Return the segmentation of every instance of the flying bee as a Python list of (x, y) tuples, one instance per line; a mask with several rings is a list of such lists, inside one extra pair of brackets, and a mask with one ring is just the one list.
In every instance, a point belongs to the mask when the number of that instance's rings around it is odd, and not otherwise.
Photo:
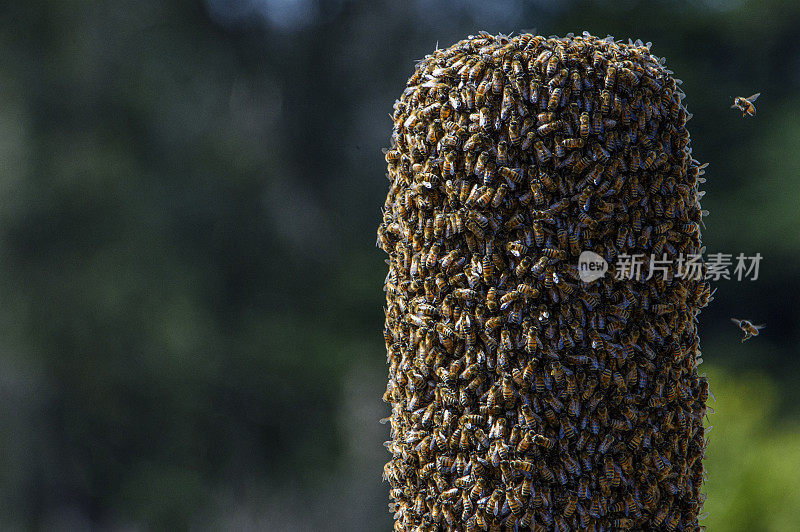
[(760, 329), (765, 328), (766, 324), (755, 325), (751, 322), (747, 320), (739, 320), (731, 317), (731, 321), (737, 325), (745, 334), (741, 341), (741, 343), (753, 337), (758, 336)]
[(756, 93), (747, 98), (741, 97), (735, 97), (733, 105), (730, 107), (738, 109), (743, 113), (742, 117), (749, 116), (754, 117), (756, 114), (756, 108), (753, 102), (760, 96), (760, 93)]

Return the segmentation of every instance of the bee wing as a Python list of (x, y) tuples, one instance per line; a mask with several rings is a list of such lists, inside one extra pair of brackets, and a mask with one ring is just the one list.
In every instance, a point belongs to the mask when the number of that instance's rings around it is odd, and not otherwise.
[(757, 329), (762, 329), (766, 327), (766, 324), (761, 324), (759, 325), (755, 325), (753, 326)]
[(740, 107), (738, 105), (734, 103), (735, 104), (733, 104), (729, 107), (732, 109)]
[(756, 93), (745, 99), (752, 103), (753, 102), (759, 97), (761, 93), (759, 92), (760, 93)]
[(741, 324), (741, 320), (739, 320), (734, 318), (730, 318), (732, 319), (730, 320), (738, 326)]

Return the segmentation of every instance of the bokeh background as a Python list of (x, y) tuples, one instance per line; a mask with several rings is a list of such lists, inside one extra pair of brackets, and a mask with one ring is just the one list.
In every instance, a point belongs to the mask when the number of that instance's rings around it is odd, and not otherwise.
[[(527, 1), (218, 0), (83, 2), (82, 0), (3, 2), (0, 17), (0, 530), (389, 530), (388, 487), (381, 481), (388, 427), (377, 423), (389, 410), (381, 401), (387, 374), (382, 337), (384, 258), (373, 244), (387, 185), (381, 148), (388, 145), (391, 107), (418, 59), (471, 33), (534, 30), (545, 35), (582, 31), (654, 42), (653, 49), (685, 83), (695, 157), (709, 164), (704, 205), (711, 212), (703, 235), (709, 252), (763, 254), (759, 280), (718, 282), (715, 300), (700, 319), (704, 360), (713, 393), (705, 523), (711, 531), (799, 530), (800, 524), (800, 304), (798, 207), (800, 195), (800, 4), (775, 0), (747, 2)], [(762, 92), (755, 120), (728, 109), (733, 96)], [(768, 323), (761, 336), (742, 345), (731, 316)]]

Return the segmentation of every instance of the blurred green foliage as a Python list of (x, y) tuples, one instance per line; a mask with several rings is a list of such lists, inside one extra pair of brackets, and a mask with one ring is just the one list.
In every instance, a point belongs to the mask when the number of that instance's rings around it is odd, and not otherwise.
[[(33, 0), (0, 5), (0, 365), (0, 529), (386, 530), (390, 525), (386, 485), (380, 481), (388, 429), (376, 423), (388, 410), (381, 402), (386, 372), (381, 334), (383, 257), (373, 246), (386, 186), (380, 149), (388, 144), (391, 107), (419, 57), (481, 29), (496, 32), (534, 28), (544, 35), (583, 31), (647, 40), (685, 83), (696, 158), (711, 163), (704, 206), (711, 211), (704, 237), (710, 251), (764, 255), (759, 282), (718, 282), (717, 301), (700, 317), (702, 343), (717, 401), (708, 453), (710, 530), (797, 530), (800, 519), (798, 500), (798, 349), (797, 207), (800, 196), (799, 114), (800, 54), (796, 45), (800, 6), (779, 0), (723, 2), (448, 1), (245, 0), (94, 2)], [(761, 91), (758, 119), (745, 121), (728, 108), (732, 97)], [(730, 315), (769, 324), (761, 337), (741, 345)]]
[(797, 531), (800, 503), (800, 485), (797, 480), (800, 467), (800, 425), (796, 420), (789, 422), (776, 418), (777, 388), (772, 380), (759, 372), (752, 372), (744, 376), (734, 377), (729, 371), (713, 368), (708, 371), (716, 400), (711, 399), (709, 404), (716, 412), (709, 415), (707, 426), (709, 442), (706, 455), (707, 482), (705, 486), (708, 498), (703, 509), (710, 515), (702, 522), (711, 530), (733, 530)]

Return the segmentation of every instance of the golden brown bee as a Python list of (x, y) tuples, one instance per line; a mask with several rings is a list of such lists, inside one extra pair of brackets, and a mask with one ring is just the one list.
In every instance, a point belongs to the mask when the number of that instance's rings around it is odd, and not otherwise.
[(756, 114), (756, 108), (753, 102), (760, 96), (760, 93), (756, 93), (746, 98), (742, 97), (735, 97), (733, 105), (730, 107), (738, 109), (743, 112), (743, 117), (748, 116), (754, 117)]
[(547, 64), (546, 75), (551, 78), (553, 77), (559, 64), (559, 58), (557, 54), (551, 54), (548, 59)]
[(548, 83), (549, 87), (552, 88), (558, 87), (562, 87), (564, 83), (567, 79), (569, 75), (569, 69), (561, 69), (552, 77)]
[(503, 72), (499, 69), (495, 69), (492, 74), (492, 92), (497, 95), (501, 93), (503, 89)]
[(444, 173), (451, 176), (455, 174), (456, 162), (456, 153), (451, 151), (452, 152), (445, 152), (443, 164), (442, 168)]
[(511, 468), (516, 471), (525, 473), (529, 474), (533, 473), (535, 467), (534, 463), (528, 460), (511, 460)]
[(562, 140), (561, 144), (564, 148), (569, 149), (581, 148), (584, 144), (584, 140), (580, 138), (567, 138)]
[(515, 215), (508, 219), (504, 225), (506, 230), (510, 231), (520, 227), (525, 223), (525, 214), (522, 212), (517, 212)]
[(537, 128), (537, 132), (541, 135), (549, 135), (556, 132), (561, 130), (565, 123), (561, 120), (553, 120), (551, 121), (545, 122)]
[(487, 107), (482, 107), (479, 111), (479, 127), (484, 131), (488, 130), (492, 124), (492, 118), (490, 109)]
[(515, 105), (515, 97), (512, 89), (510, 85), (506, 85), (503, 90), (503, 96), (501, 106), (501, 111), (500, 116), (502, 121), (507, 121), (511, 114), (511, 112)]
[(497, 154), (496, 159), (498, 164), (504, 165), (508, 163), (509, 159), (508, 152), (508, 145), (507, 141), (503, 140), (497, 144)]
[(541, 164), (550, 159), (553, 153), (546, 147), (542, 141), (537, 141), (534, 145), (535, 150), (537, 159)]
[(508, 188), (505, 184), (501, 184), (497, 189), (494, 196), (492, 200), (492, 207), (495, 208), (499, 207), (502, 203), (504, 198), (508, 192)]
[(555, 441), (540, 434), (536, 434), (533, 438), (533, 443), (538, 446), (544, 449), (549, 450), (554, 448), (555, 444)]
[[(600, 113), (606, 115), (610, 112), (612, 101), (612, 93), (608, 90), (603, 90), (601, 93), (601, 102)], [(595, 127), (595, 131), (601, 128)]]
[(508, 128), (508, 136), (509, 142), (513, 145), (519, 145), (521, 141), (521, 125), (518, 119), (513, 118), (509, 121)]
[(548, 111), (554, 111), (559, 105), (561, 100), (562, 94), (562, 88), (556, 88), (551, 91), (547, 106)]
[(521, 168), (514, 168), (514, 169), (506, 167), (500, 167), (499, 172), (502, 177), (514, 183), (520, 183), (524, 178), (524, 174)]
[(487, 510), (492, 514), (496, 516), (500, 511), (502, 507), (503, 499), (503, 492), (498, 488), (493, 491), (493, 492), (488, 501)]
[(572, 71), (571, 75), (572, 87), (572, 92), (576, 97), (580, 97), (583, 83), (581, 77), (580, 73), (577, 71)]
[(502, 382), (502, 394), (503, 398), (506, 403), (511, 403), (514, 399), (516, 392), (510, 378), (504, 375)]
[(747, 320), (739, 320), (731, 317), (731, 321), (737, 325), (745, 334), (741, 341), (741, 343), (753, 337), (758, 336), (760, 329), (765, 328), (766, 324), (756, 325)]

